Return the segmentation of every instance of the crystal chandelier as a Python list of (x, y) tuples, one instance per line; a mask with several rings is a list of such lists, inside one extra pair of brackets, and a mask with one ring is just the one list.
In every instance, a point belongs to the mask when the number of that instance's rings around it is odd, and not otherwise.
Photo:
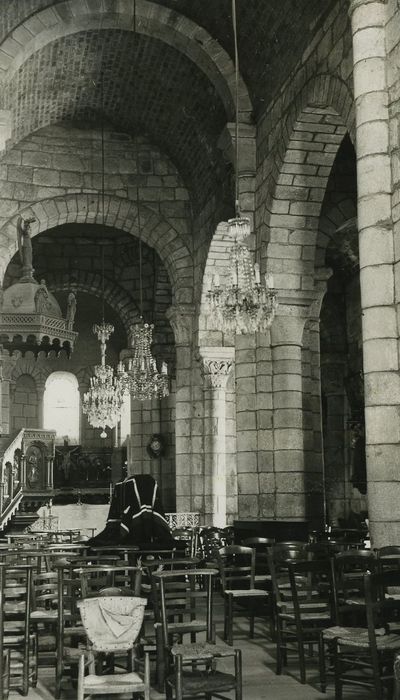
[(226, 284), (221, 285), (218, 273), (214, 275), (212, 287), (208, 293), (208, 302), (216, 325), (228, 333), (249, 334), (259, 331), (266, 331), (271, 325), (277, 305), (276, 292), (273, 287), (273, 275), (265, 275), (263, 285), (261, 282), (260, 271), (258, 263), (253, 264), (251, 252), (248, 247), (235, 241), (230, 251), (228, 280)]
[(132, 345), (134, 350), (133, 357), (129, 359), (127, 373), (130, 379), (130, 387), (131, 397), (143, 401), (155, 398), (165, 398), (169, 393), (167, 365), (164, 361), (161, 367), (161, 372), (158, 371), (155, 359), (153, 357), (151, 351), (152, 337), (154, 326), (155, 325), (144, 323), (142, 318), (139, 323), (135, 324), (131, 327), (131, 331)]
[[(141, 401), (151, 400), (157, 398), (161, 399), (169, 395), (169, 386), (167, 364), (163, 361), (160, 373), (151, 351), (152, 340), (154, 325), (145, 323), (143, 317), (142, 251), (142, 243), (140, 209), (139, 183), (137, 179), (136, 186), (137, 215), (139, 238), (139, 294), (140, 316), (139, 322), (131, 326), (131, 344), (134, 352), (128, 361), (127, 374), (131, 398)], [(135, 140), (135, 157), (137, 165), (139, 161), (137, 137)], [(136, 25), (136, 7), (134, 3), (134, 28)], [(135, 85), (133, 91), (135, 97)]]
[(272, 274), (264, 275), (264, 284), (261, 283), (260, 268), (258, 263), (253, 264), (252, 255), (249, 249), (244, 243), (244, 239), (250, 235), (250, 220), (240, 214), (239, 191), (239, 68), (236, 13), (236, 1), (232, 0), (232, 16), (234, 40), (235, 66), (235, 196), (236, 216), (228, 221), (228, 232), (233, 244), (229, 253), (229, 270), (221, 286), (219, 273), (214, 275), (207, 297), (208, 306), (216, 327), (220, 328), (226, 333), (249, 334), (258, 331), (265, 331), (270, 327), (277, 308), (277, 295), (274, 287)]
[[(95, 428), (102, 428), (100, 438), (107, 438), (106, 425), (111, 429), (115, 427), (120, 419), (124, 395), (127, 390), (127, 378), (123, 367), (119, 364), (116, 374), (112, 366), (106, 365), (105, 358), (107, 341), (114, 330), (114, 326), (105, 322), (104, 315), (104, 245), (102, 245), (102, 324), (93, 326), (93, 331), (100, 343), (101, 355), (101, 364), (94, 367), (94, 376), (90, 378), (89, 390), (84, 394), (82, 408), (88, 419), (89, 424)], [(103, 75), (101, 75), (100, 85), (101, 99), (101, 159), (102, 177), (101, 196), (103, 229), (105, 225), (105, 213), (104, 201), (105, 197), (104, 176), (105, 171), (104, 164), (104, 109), (103, 86)]]
[(92, 329), (100, 341), (101, 355), (101, 364), (94, 367), (94, 376), (90, 378), (90, 388), (83, 396), (82, 409), (87, 416), (90, 425), (95, 428), (102, 428), (100, 438), (107, 438), (106, 425), (111, 429), (116, 426), (120, 418), (124, 396), (127, 389), (126, 374), (120, 364), (116, 374), (112, 366), (105, 363), (106, 343), (114, 329), (113, 325), (104, 322), (99, 325), (95, 324)]

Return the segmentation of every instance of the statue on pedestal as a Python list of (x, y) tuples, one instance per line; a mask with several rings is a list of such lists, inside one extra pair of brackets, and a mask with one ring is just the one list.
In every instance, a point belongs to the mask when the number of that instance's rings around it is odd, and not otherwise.
[(75, 316), (77, 303), (75, 294), (71, 291), (68, 295), (67, 301), (66, 320), (68, 329), (72, 331)]
[(32, 245), (30, 229), (30, 225), (35, 219), (33, 218), (23, 219), (20, 215), (17, 220), (17, 233), (18, 247), (22, 268), (22, 276), (21, 280), (31, 280), (33, 275), (33, 264)]
[(45, 281), (46, 280), (42, 279), (38, 288), (35, 294), (34, 300), (35, 302), (35, 308), (37, 313), (45, 313), (48, 306), (48, 293)]

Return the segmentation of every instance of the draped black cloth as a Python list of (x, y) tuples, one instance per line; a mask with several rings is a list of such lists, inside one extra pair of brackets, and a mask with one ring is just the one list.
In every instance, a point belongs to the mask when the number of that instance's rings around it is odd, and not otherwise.
[(176, 544), (173, 538), (162, 506), (157, 483), (151, 475), (143, 474), (129, 477), (115, 485), (105, 529), (97, 535), (89, 540), (89, 546), (128, 544), (138, 545), (142, 548), (155, 548), (172, 547)]

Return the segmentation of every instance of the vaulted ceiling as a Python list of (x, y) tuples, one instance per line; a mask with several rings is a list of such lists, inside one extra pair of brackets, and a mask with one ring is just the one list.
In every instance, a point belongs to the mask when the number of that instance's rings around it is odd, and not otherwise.
[[(23, 62), (5, 90), (4, 107), (12, 109), (14, 121), (14, 136), (17, 140), (38, 127), (61, 120), (98, 120), (101, 106), (100, 89), (100, 74), (104, 76), (104, 117), (116, 130), (145, 133), (170, 156), (177, 166), (190, 190), (195, 207), (204, 203), (212, 192), (219, 192), (230, 188), (230, 166), (225, 163), (217, 144), (224, 124), (232, 119), (215, 87), (202, 69), (180, 51), (157, 38), (142, 34), (135, 35), (130, 31), (119, 29), (100, 29), (76, 32), (49, 42)], [(236, 0), (240, 67), (253, 107), (252, 119), (256, 120), (292, 69), (336, 0)], [(233, 42), (231, 0), (155, 0), (155, 4), (160, 5), (188, 18), (208, 32), (233, 59)], [(39, 10), (53, 5), (61, 8), (62, 0), (2, 0), (0, 18), (0, 40)], [(81, 0), (90, 12), (99, 9), (112, 14), (113, 3), (109, 0)]]

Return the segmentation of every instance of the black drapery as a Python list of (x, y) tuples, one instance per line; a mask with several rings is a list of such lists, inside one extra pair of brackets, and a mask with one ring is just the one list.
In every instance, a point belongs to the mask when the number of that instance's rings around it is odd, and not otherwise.
[(157, 483), (151, 475), (142, 474), (135, 476), (131, 476), (115, 485), (105, 529), (89, 541), (89, 545), (94, 546), (118, 544), (134, 544), (144, 548), (148, 547), (158, 548), (174, 546), (175, 542), (173, 538), (164, 513)]

